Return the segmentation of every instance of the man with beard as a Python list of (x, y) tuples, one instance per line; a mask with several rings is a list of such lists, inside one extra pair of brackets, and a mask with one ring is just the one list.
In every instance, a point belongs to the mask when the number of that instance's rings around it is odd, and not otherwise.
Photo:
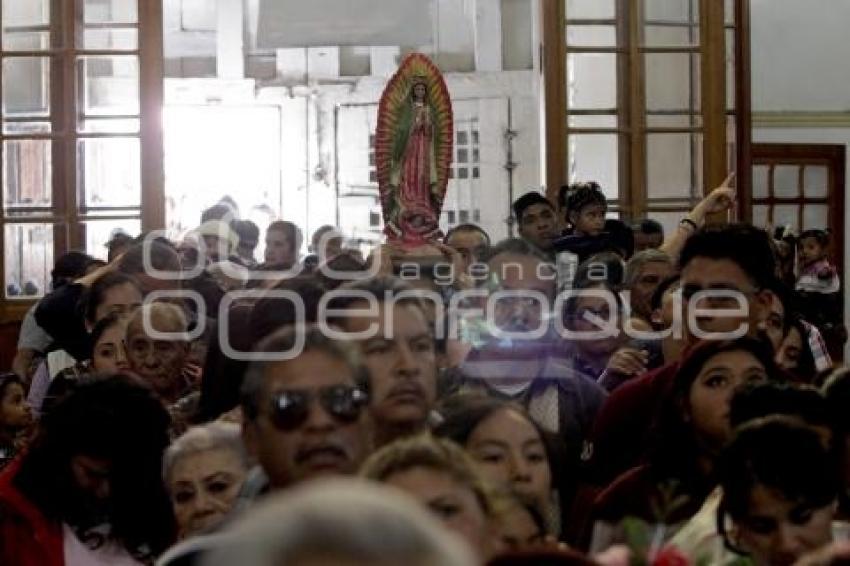
[[(258, 462), (268, 480), (268, 489), (275, 490), (322, 476), (354, 474), (371, 450), (371, 428), (366, 407), (368, 403), (368, 372), (361, 362), (358, 354), (347, 342), (330, 339), (315, 326), (296, 325), (283, 328), (264, 339), (255, 349), (255, 355), (267, 358), (253, 362), (246, 373), (242, 388), (243, 438), (248, 451)], [(297, 352), (291, 359), (281, 359), (287, 352)]]
[(32, 446), (0, 474), (0, 564), (20, 566), (62, 566), (66, 564), (112, 564), (120, 566), (138, 566), (149, 563), (173, 541), (175, 527), (169, 499), (161, 479), (162, 454), (168, 442), (169, 415), (149, 388), (128, 377), (114, 376), (105, 378), (81, 378), (79, 385), (44, 418)]
[[(354, 336), (360, 335), (355, 342), (370, 373), (370, 410), (375, 426), (376, 445), (381, 446), (399, 438), (410, 436), (426, 430), (429, 416), (437, 398), (437, 355), (434, 335), (422, 301), (411, 294), (413, 289), (394, 277), (382, 277), (344, 286), (339, 290), (347, 295), (340, 296), (328, 305), (339, 314), (333, 320), (345, 333)], [(374, 297), (376, 309), (368, 309), (369, 301), (362, 296)]]

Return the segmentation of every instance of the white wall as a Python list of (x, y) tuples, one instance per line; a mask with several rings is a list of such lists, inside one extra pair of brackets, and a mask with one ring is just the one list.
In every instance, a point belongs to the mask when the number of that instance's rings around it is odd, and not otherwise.
[[(753, 142), (766, 142), (842, 144), (850, 148), (850, 58), (848, 54), (846, 26), (850, 18), (850, 0), (752, 0), (752, 86), (754, 123)], [(844, 272), (843, 279), (845, 286), (845, 321), (850, 321), (850, 299), (848, 273)], [(850, 246), (845, 246), (845, 266), (850, 266)], [(850, 211), (850, 198), (846, 198), (845, 219)], [(850, 175), (844, 194), (850, 196)], [(844, 355), (850, 359), (850, 344)]]
[[(532, 68), (534, 47), (533, 43), (532, 22), (537, 0), (431, 0), (433, 4), (433, 42), (429, 45), (398, 45), (403, 53), (415, 50), (432, 56), (444, 72), (473, 72), (477, 70), (493, 71), (492, 61), (500, 61), (504, 70), (528, 70)], [(165, 56), (167, 78), (203, 78), (216, 76), (216, 0), (164, 0)], [(259, 14), (259, 0), (243, 0), (245, 13), (246, 69), (247, 77), (262, 80), (275, 80), (274, 50), (257, 50), (256, 32)], [(365, 65), (364, 52), (368, 47), (353, 48), (347, 47), (338, 54), (341, 69), (354, 68), (363, 70)], [(370, 74), (381, 75), (375, 69)]]
[(850, 20), (850, 0), (751, 0), (752, 18), (752, 82), (753, 108), (755, 112), (778, 111), (850, 111), (850, 60), (848, 56), (847, 25)]

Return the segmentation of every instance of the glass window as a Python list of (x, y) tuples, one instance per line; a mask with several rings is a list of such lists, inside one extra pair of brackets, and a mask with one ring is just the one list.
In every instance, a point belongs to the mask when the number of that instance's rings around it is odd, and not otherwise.
[(86, 116), (97, 115), (134, 115), (139, 113), (139, 77), (138, 56), (86, 56), (78, 58), (78, 73), (85, 86), (82, 90), (84, 98), (79, 104)]
[(570, 173), (570, 182), (595, 180), (600, 184), (604, 194), (609, 199), (617, 199), (619, 195), (618, 136), (614, 134), (574, 134), (569, 137)]
[(84, 197), (81, 201), (87, 208), (114, 207), (139, 207), (141, 202), (140, 144), (138, 138), (98, 138), (79, 140), (78, 145), (78, 158), (81, 165), (79, 183), (81, 193)]
[(753, 198), (761, 199), (769, 197), (769, 176), (770, 170), (769, 166), (754, 166), (753, 171), (752, 192)]
[(50, 207), (52, 200), (52, 179), (51, 175), (52, 161), (51, 142), (47, 140), (21, 140), (4, 140), (3, 145), (3, 190), (5, 207)]
[(567, 42), (570, 47), (615, 47), (617, 43), (616, 26), (576, 25), (569, 25), (567, 28)]
[(644, 0), (644, 15), (647, 21), (657, 21), (671, 23), (695, 23), (699, 21), (699, 0)]
[(5, 297), (10, 298), (34, 298), (44, 295), (48, 289), (50, 281), (50, 273), (54, 264), (53, 226), (49, 224), (6, 224), (4, 228), (4, 251)]
[(696, 112), (700, 112), (699, 79), (700, 75), (699, 56), (691, 53), (647, 53), (645, 57), (646, 87), (646, 107), (648, 111), (657, 110), (674, 110)]
[(91, 133), (124, 134), (139, 134), (141, 123), (138, 118), (95, 117), (93, 118), (81, 120), (79, 124), (79, 132), (85, 134)]
[(701, 136), (694, 134), (677, 134), (648, 134), (647, 139), (647, 170), (648, 176), (647, 185), (649, 198), (688, 198), (700, 194), (701, 184)]
[(828, 194), (828, 168), (825, 166), (818, 166), (806, 165), (804, 172), (804, 195), (808, 198), (826, 198)]
[(138, 30), (134, 29), (86, 29), (84, 37), (84, 48), (88, 50), (99, 50), (132, 51), (138, 49)]
[(800, 205), (775, 205), (773, 208), (773, 226), (790, 226), (793, 230), (795, 232), (799, 233), (800, 229), (799, 222), (799, 213)]
[(85, 0), (84, 7), (84, 22), (87, 24), (110, 24), (133, 23), (138, 21), (138, 4), (137, 0)]
[(770, 207), (766, 205), (754, 205), (752, 208), (752, 222), (754, 226), (765, 228), (768, 223), (768, 210)]
[(825, 229), (829, 227), (828, 214), (829, 209), (827, 205), (817, 204), (806, 204), (803, 210), (803, 223), (802, 230), (815, 229)]
[[(140, 64), (160, 63), (137, 51), (142, 34), (154, 43), (162, 41), (161, 21), (139, 22), (139, 0), (2, 0), (2, 31), (0, 77), (2, 104), (0, 131), (8, 137), (2, 140), (2, 226), (5, 252), (2, 272), (6, 297), (34, 299), (48, 290), (49, 275), (56, 257), (67, 249), (84, 249), (105, 258), (104, 244), (113, 230), (119, 227), (134, 235), (141, 231), (142, 201), (142, 146), (145, 142), (146, 168), (156, 180), (161, 172), (161, 140), (155, 129), (142, 127), (141, 98), (151, 99), (159, 90), (140, 85)], [(162, 189), (155, 181), (146, 186), (146, 197), (159, 204)], [(151, 224), (159, 223), (158, 211), (145, 207)], [(123, 54), (89, 53), (85, 50), (129, 52)], [(67, 127), (69, 116), (77, 119), (76, 129)], [(64, 71), (67, 67), (77, 71), (70, 76)], [(76, 93), (69, 100), (61, 93)], [(75, 43), (66, 41), (73, 35)]]
[(618, 119), (616, 115), (606, 114), (569, 114), (568, 123), (571, 128), (592, 129), (605, 129), (616, 128), (618, 125)]
[(602, 19), (615, 17), (615, 4), (614, 0), (566, 0), (566, 14), (568, 19)]
[(778, 165), (773, 170), (773, 196), (777, 198), (797, 198), (800, 196), (799, 185), (800, 167), (795, 165)]
[(610, 53), (568, 53), (568, 109), (611, 109), (617, 107), (617, 55)]
[(3, 112), (4, 118), (44, 118), (50, 116), (50, 57), (33, 57), (27, 56), (5, 58), (2, 65), (3, 81)]
[(689, 47), (699, 45), (699, 28), (696, 26), (682, 25), (646, 25), (644, 29), (644, 42), (647, 47)]
[(50, 0), (3, 0), (2, 5), (2, 18), (4, 29), (20, 27), (47, 26), (50, 22)]

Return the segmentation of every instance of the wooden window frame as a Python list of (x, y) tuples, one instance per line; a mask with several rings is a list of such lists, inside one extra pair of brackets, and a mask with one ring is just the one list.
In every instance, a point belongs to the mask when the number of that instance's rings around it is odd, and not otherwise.
[[(638, 219), (653, 211), (687, 211), (693, 203), (677, 198), (677, 205), (660, 207), (656, 204), (648, 206), (646, 133), (678, 133), (680, 128), (648, 128), (646, 117), (644, 53), (696, 53), (700, 55), (700, 96), (703, 172), (702, 184), (704, 193), (719, 185), (727, 175), (729, 169), (726, 78), (726, 31), (725, 2), (716, 0), (699, 0), (699, 45), (674, 47), (640, 45), (642, 0), (615, 0), (618, 16), (598, 23), (617, 26), (617, 47), (570, 48), (571, 52), (618, 53), (618, 111), (621, 126), (610, 130), (620, 136), (619, 153), (620, 180), (619, 203), (613, 203), (626, 219)], [(556, 203), (559, 188), (569, 183), (569, 136), (584, 130), (569, 127), (567, 96), (567, 48), (566, 31), (569, 20), (564, 0), (541, 0), (542, 44), (541, 54), (545, 123), (543, 158), (547, 197)], [(738, 191), (746, 192), (749, 188), (751, 133), (749, 0), (734, 0), (735, 114), (735, 169), (747, 173), (737, 176)], [(652, 199), (655, 203), (663, 204), (664, 199)], [(607, 133), (601, 129), (593, 129), (597, 133)]]
[[(0, 207), (0, 243), (3, 247), (4, 257), (0, 265), (0, 279), (5, 285), (5, 227), (7, 223), (52, 224), (54, 260), (69, 250), (86, 249), (86, 220), (139, 220), (143, 231), (157, 230), (165, 228), (164, 163), (162, 136), (163, 70), (163, 17), (162, 0), (137, 0), (137, 23), (120, 26), (138, 30), (136, 50), (110, 49), (86, 49), (81, 40), (85, 27), (83, 19), (85, 0), (50, 0), (50, 49), (29, 52), (0, 50), (0, 60), (29, 55), (51, 57), (50, 72), (50, 112), (51, 132), (42, 134), (6, 134), (4, 128), (0, 127), (0, 146), (7, 139), (46, 139), (51, 141), (52, 189), (51, 207), (39, 209), (40, 214), (23, 217), (6, 217), (5, 202)], [(139, 120), (139, 130), (135, 133), (87, 133), (78, 131), (78, 121), (84, 117), (79, 104), (79, 91), (85, 79), (80, 77), (77, 65), (78, 56), (137, 56), (139, 77), (139, 114), (126, 117)], [(106, 207), (100, 214), (90, 215), (80, 207), (79, 171), (82, 166), (78, 151), (78, 140), (101, 138), (138, 138), (140, 150), (140, 207), (118, 207), (113, 211)], [(20, 320), (37, 298), (7, 299), (4, 291), (0, 298), (0, 322)], [(4, 186), (5, 163), (0, 163), (0, 189)], [(0, 70), (0, 90), (3, 77)]]
[[(801, 166), (800, 175), (804, 174), (803, 166), (821, 165), (826, 166), (829, 172), (827, 183), (829, 191), (826, 196), (821, 198), (807, 197), (799, 193), (797, 198), (785, 198), (775, 197), (773, 193), (773, 174), (770, 179), (767, 197), (755, 199), (750, 191), (741, 195), (741, 200), (747, 203), (747, 215), (741, 220), (752, 222), (752, 205), (811, 204), (828, 205), (828, 224), (836, 236), (831, 238), (831, 259), (841, 275), (844, 273), (845, 231), (845, 211), (846, 146), (836, 144), (804, 144), (758, 143), (752, 145), (752, 166), (759, 165), (773, 167), (781, 165), (794, 165)], [(798, 225), (803, 226), (803, 210), (800, 206)], [(802, 177), (798, 185), (803, 186)], [(842, 277), (842, 290), (845, 283)]]

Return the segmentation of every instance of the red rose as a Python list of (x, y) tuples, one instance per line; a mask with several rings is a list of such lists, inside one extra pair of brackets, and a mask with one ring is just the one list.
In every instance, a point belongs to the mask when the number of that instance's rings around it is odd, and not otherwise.
[(651, 562), (651, 566), (690, 566), (690, 563), (687, 557), (674, 547), (669, 546), (664, 548), (656, 555), (655, 559)]

